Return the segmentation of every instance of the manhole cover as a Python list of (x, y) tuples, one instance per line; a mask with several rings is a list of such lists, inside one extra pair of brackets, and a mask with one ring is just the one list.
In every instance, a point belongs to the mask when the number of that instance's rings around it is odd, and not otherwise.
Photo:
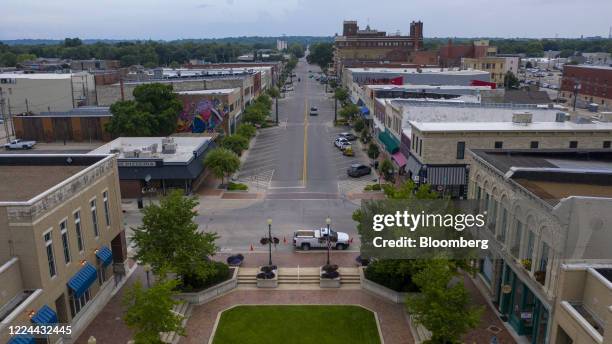
[(497, 334), (501, 332), (502, 330), (502, 329), (496, 326), (492, 325), (487, 328), (488, 331), (494, 334)]

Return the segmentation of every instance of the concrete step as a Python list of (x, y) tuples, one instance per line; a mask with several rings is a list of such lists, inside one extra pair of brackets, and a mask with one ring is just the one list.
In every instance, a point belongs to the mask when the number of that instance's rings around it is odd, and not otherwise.
[[(182, 321), (181, 323), (183, 327), (185, 327), (190, 316), (192, 311), (192, 306), (186, 302), (182, 302), (174, 307), (173, 310), (174, 312), (182, 317)], [(180, 337), (176, 332), (161, 332), (160, 337), (161, 341), (168, 344), (178, 344)]]

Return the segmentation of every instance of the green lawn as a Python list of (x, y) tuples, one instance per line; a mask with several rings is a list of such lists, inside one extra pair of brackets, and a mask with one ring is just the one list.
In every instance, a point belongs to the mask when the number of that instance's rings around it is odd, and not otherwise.
[(374, 313), (357, 306), (321, 306), (317, 305), (299, 306), (290, 306), (238, 306), (222, 313), (214, 338), (214, 344), (269, 344), (284, 343), (301, 344), (337, 344), (341, 343), (354, 344), (380, 344)]

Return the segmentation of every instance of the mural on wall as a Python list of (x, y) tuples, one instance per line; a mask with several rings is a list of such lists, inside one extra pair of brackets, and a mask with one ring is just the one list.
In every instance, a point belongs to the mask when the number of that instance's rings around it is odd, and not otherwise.
[(191, 132), (195, 133), (210, 132), (214, 131), (217, 127), (221, 125), (226, 117), (229, 111), (226, 105), (221, 103), (219, 99), (202, 99), (195, 101), (191, 99), (185, 99), (183, 102), (183, 110), (178, 119), (177, 132)]

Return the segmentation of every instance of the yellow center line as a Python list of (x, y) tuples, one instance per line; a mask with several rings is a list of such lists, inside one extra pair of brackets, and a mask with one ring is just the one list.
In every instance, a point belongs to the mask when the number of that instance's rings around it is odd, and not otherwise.
[(307, 174), (308, 150), (308, 101), (309, 100), (305, 99), (304, 122), (304, 137), (303, 160), (303, 166), (302, 181), (302, 185), (306, 185), (307, 178)]

